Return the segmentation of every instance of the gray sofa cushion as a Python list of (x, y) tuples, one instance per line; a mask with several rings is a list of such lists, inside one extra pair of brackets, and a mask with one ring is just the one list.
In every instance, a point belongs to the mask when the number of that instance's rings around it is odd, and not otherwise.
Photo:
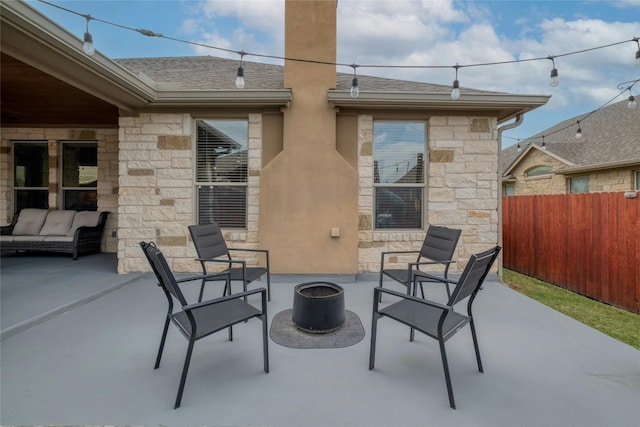
[(12, 234), (13, 236), (22, 235), (37, 236), (39, 233), (44, 223), (47, 216), (48, 210), (44, 209), (25, 208), (21, 210), (16, 224), (13, 229)]
[(65, 236), (70, 230), (76, 211), (70, 210), (55, 210), (49, 212), (45, 222), (39, 234), (42, 236)]
[(69, 236), (73, 236), (77, 228), (84, 226), (88, 226), (92, 227), (97, 226), (100, 218), (100, 212), (96, 211), (80, 211), (75, 214), (72, 225), (66, 234)]

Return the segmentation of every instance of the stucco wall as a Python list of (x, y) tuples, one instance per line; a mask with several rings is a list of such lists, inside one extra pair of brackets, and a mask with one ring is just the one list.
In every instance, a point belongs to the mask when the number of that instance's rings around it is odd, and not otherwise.
[[(472, 254), (488, 249), (497, 244), (499, 219), (497, 208), (499, 195), (497, 176), (498, 144), (495, 136), (496, 120), (492, 118), (480, 118), (453, 116), (431, 117), (428, 121), (428, 156), (425, 211), (425, 231), (397, 231), (375, 230), (372, 221), (374, 197), (373, 192), (373, 160), (372, 153), (374, 116), (359, 116), (358, 126), (359, 168), (359, 271), (379, 271), (381, 251), (419, 250), (424, 239), (426, 229), (429, 224), (462, 229), (462, 236), (454, 257), (457, 263), (452, 266), (451, 271), (461, 271)], [(404, 267), (407, 261), (415, 261), (415, 254), (410, 257), (392, 257), (385, 261), (385, 267), (388, 261)]]
[(61, 199), (58, 191), (60, 174), (58, 169), (60, 165), (61, 142), (66, 141), (97, 141), (98, 173), (97, 201), (98, 211), (110, 211), (102, 242), (102, 252), (117, 252), (117, 239), (112, 235), (117, 228), (118, 156), (118, 129), (81, 129), (17, 128), (3, 128), (0, 149), (0, 184), (1, 216), (2, 226), (10, 223), (13, 216), (14, 207), (13, 200), (13, 162), (12, 141), (47, 141), (49, 145), (49, 156), (50, 160), (49, 177), (50, 192), (49, 197), (49, 209), (58, 209), (61, 205)]

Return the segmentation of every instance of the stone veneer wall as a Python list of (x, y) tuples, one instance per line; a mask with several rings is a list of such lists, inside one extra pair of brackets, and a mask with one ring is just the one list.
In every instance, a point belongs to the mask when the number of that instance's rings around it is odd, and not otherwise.
[[(120, 165), (118, 272), (150, 271), (150, 267), (139, 245), (139, 241), (154, 241), (160, 247), (174, 272), (200, 272), (200, 264), (195, 261), (196, 254), (187, 226), (197, 222), (194, 163), (195, 153), (194, 119), (188, 114), (142, 114), (137, 117), (120, 117)], [(259, 186), (261, 166), (262, 118), (261, 114), (249, 114), (248, 193), (248, 230), (224, 232), (228, 246), (258, 248)], [(258, 259), (250, 259), (249, 264), (256, 264)]]
[[(428, 156), (425, 213), (425, 231), (378, 231), (373, 228), (373, 153), (373, 116), (360, 116), (358, 123), (358, 142), (360, 182), (359, 191), (359, 272), (376, 272), (380, 270), (380, 254), (384, 251), (419, 250), (426, 234), (426, 228), (430, 224), (462, 229), (462, 234), (454, 259), (458, 262), (452, 265), (451, 271), (461, 271), (472, 254), (488, 249), (497, 244), (499, 223), (498, 206), (499, 187), (497, 171), (498, 165), (498, 143), (495, 136), (496, 122), (495, 118), (450, 117), (432, 117), (428, 123)], [(392, 257), (384, 261), (405, 267), (407, 261), (415, 261), (415, 254), (410, 257)]]
[(117, 252), (117, 241), (113, 234), (117, 228), (118, 159), (118, 129), (75, 129), (53, 128), (3, 128), (0, 146), (0, 205), (2, 226), (10, 223), (13, 216), (13, 162), (12, 141), (47, 141), (49, 145), (49, 185), (50, 189), (49, 202), (50, 209), (57, 209), (59, 199), (59, 156), (61, 152), (61, 141), (96, 141), (98, 146), (98, 178), (97, 197), (98, 211), (110, 211), (105, 230), (102, 243), (102, 252)]

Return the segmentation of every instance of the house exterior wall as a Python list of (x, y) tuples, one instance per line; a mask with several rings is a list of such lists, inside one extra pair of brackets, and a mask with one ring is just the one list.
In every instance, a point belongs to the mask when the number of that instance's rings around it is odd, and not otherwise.
[[(420, 250), (429, 224), (462, 229), (461, 239), (453, 259), (458, 262), (452, 265), (451, 271), (461, 271), (472, 254), (485, 250), (497, 244), (499, 223), (498, 206), (498, 144), (495, 136), (496, 122), (495, 118), (481, 118), (461, 116), (448, 116), (432, 117), (428, 119), (428, 157), (425, 206), (425, 230), (408, 231), (394, 230), (375, 230), (373, 218), (374, 200), (373, 189), (374, 169), (372, 152), (374, 116), (361, 114), (358, 121), (359, 183), (358, 208), (359, 214), (359, 232), (358, 237), (359, 253), (358, 268), (360, 272), (374, 272), (380, 270), (381, 252), (387, 251)], [(416, 254), (409, 256), (393, 256), (385, 260), (385, 265), (406, 267), (406, 262), (415, 260)]]
[(589, 176), (589, 192), (603, 192), (632, 191), (634, 187), (634, 172), (640, 169), (640, 165), (629, 167), (580, 172), (568, 175), (556, 173), (548, 175), (532, 177), (527, 177), (526, 172), (535, 166), (550, 166), (553, 171), (567, 166), (565, 163), (539, 150), (533, 149), (510, 171), (515, 178), (514, 187), (516, 196), (522, 195), (564, 194), (569, 192), (568, 180), (572, 177)]
[[(188, 226), (197, 222), (195, 182), (194, 178), (195, 124), (190, 114), (141, 114), (136, 117), (120, 117), (120, 149), (118, 229), (118, 273), (149, 270), (149, 265), (139, 245), (140, 241), (154, 241), (161, 247), (173, 270), (184, 272), (200, 272), (200, 264), (195, 261), (196, 252), (189, 235)], [(262, 114), (247, 114), (249, 125), (247, 211), (247, 229), (239, 231), (225, 231), (225, 239), (230, 247), (258, 248), (258, 221), (260, 214), (260, 173), (262, 166)], [(259, 261), (250, 259), (249, 264)]]
[(49, 147), (49, 209), (58, 209), (62, 207), (59, 191), (61, 145), (63, 141), (97, 141), (98, 178), (97, 197), (98, 211), (110, 211), (106, 224), (102, 242), (102, 252), (117, 252), (117, 238), (112, 234), (117, 230), (118, 194), (118, 129), (32, 128), (3, 128), (0, 149), (0, 197), (1, 203), (0, 208), (2, 225), (6, 225), (11, 222), (14, 210), (13, 195), (13, 162), (12, 141), (48, 141)]

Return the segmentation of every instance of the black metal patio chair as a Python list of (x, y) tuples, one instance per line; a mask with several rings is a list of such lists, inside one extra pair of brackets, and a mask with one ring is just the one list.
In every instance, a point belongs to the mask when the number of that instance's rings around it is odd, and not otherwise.
[[(154, 368), (158, 369), (161, 359), (170, 323), (173, 323), (188, 341), (188, 346), (174, 408), (178, 408), (181, 403), (184, 388), (195, 341), (227, 328), (230, 340), (234, 340), (232, 326), (256, 317), (262, 321), (264, 371), (269, 373), (266, 290), (261, 288), (246, 292), (228, 295), (207, 301), (189, 304), (180, 287), (179, 283), (202, 279), (202, 275), (176, 280), (167, 263), (162, 253), (153, 242), (139, 242), (163, 290), (168, 301), (168, 310), (165, 317), (164, 327)], [(261, 294), (261, 310), (255, 307), (245, 301), (246, 297), (255, 294)], [(180, 308), (174, 309), (174, 300), (179, 304)]]
[[(370, 370), (374, 369), (377, 332), (377, 323), (380, 318), (387, 317), (397, 321), (425, 334), (430, 337), (438, 340), (442, 359), (449, 400), (451, 408), (456, 409), (445, 348), (445, 342), (466, 325), (470, 325), (479, 372), (483, 371), (472, 311), (472, 305), (482, 284), (490, 270), (501, 248), (497, 246), (479, 254), (472, 255), (461, 276), (457, 282), (447, 279), (447, 283), (456, 284), (451, 296), (446, 305), (425, 299), (378, 287), (374, 289), (373, 310), (369, 365)], [(379, 307), (381, 293), (389, 294), (399, 298), (399, 300), (383, 308)], [(455, 305), (468, 298), (466, 315), (454, 310)]]
[[(429, 282), (444, 283), (447, 291), (447, 297), (451, 296), (448, 280), (448, 272), (450, 264), (455, 263), (452, 259), (454, 253), (462, 230), (430, 225), (428, 229), (420, 251), (392, 251), (382, 252), (381, 257), (381, 266), (379, 280), (379, 286), (383, 288), (383, 283), (384, 275), (403, 285), (407, 288), (407, 294), (411, 294), (416, 272), (421, 271), (420, 266), (435, 265), (442, 265), (444, 270), (442, 277), (446, 281), (435, 280), (425, 276), (420, 276), (419, 280), (415, 282), (420, 284), (422, 296), (424, 298), (423, 282)], [(385, 268), (385, 258), (391, 255), (400, 255), (403, 254), (417, 254), (417, 258), (416, 262), (411, 262), (407, 264), (407, 268)], [(413, 293), (415, 295), (416, 290), (414, 286)]]
[[(222, 265), (226, 265), (222, 273), (228, 273), (230, 281), (241, 281), (243, 284), (243, 291), (246, 292), (248, 284), (258, 279), (266, 274), (267, 282), (267, 290), (268, 300), (271, 300), (270, 270), (269, 263), (269, 251), (264, 249), (232, 248), (227, 246), (222, 231), (217, 223), (197, 225), (191, 225), (188, 227), (198, 255), (198, 260), (201, 264), (203, 274), (208, 276), (212, 273), (207, 270), (207, 263), (217, 263)], [(231, 251), (240, 252), (252, 252), (265, 254), (265, 265), (248, 267), (245, 260), (231, 257)], [(209, 281), (219, 281), (221, 277), (214, 277), (209, 279), (203, 279), (201, 288), (200, 299), (206, 282)], [(231, 292), (230, 287), (230, 282), (225, 284), (225, 295)]]

